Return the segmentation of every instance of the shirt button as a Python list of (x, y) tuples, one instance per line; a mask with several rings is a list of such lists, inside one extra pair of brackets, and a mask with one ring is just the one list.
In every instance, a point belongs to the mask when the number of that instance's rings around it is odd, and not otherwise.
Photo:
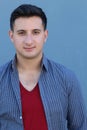
[(22, 116), (20, 116), (20, 119), (22, 119)]

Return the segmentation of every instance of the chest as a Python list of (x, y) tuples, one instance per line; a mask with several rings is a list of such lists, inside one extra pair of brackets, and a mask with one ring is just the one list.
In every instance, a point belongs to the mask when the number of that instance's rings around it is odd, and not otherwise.
[(39, 91), (38, 83), (32, 91), (30, 91), (26, 90), (23, 86), (24, 85), (20, 84), (21, 96), (22, 109), (22, 113), (24, 128), (26, 130), (30, 129), (31, 130), (39, 129), (43, 130), (47, 130), (47, 124), (44, 110), (43, 103), (42, 103)]
[(19, 79), (20, 81), (23, 85), (26, 90), (31, 91), (33, 90), (38, 82), (40, 76), (40, 72), (28, 72), (26, 73), (19, 73)]

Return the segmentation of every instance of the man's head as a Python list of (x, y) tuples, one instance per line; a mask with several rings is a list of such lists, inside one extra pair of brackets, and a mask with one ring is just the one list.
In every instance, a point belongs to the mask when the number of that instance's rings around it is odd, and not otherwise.
[(10, 27), (12, 31), (14, 30), (14, 26), (15, 20), (21, 17), (26, 18), (30, 17), (37, 16), (41, 18), (44, 29), (45, 30), (47, 26), (47, 19), (45, 14), (42, 9), (36, 6), (28, 4), (24, 4), (22, 5), (21, 5), (14, 10), (11, 15), (10, 20)]
[(20, 57), (24, 59), (26, 58), (29, 59), (33, 59), (37, 58), (42, 57), (44, 43), (45, 43), (48, 36), (48, 30), (46, 28), (47, 23), (47, 19), (44, 12), (43, 12), (41, 8), (31, 5), (28, 5), (29, 4), (25, 5), (22, 5), (18, 7), (12, 12), (10, 20), (10, 24), (11, 28), (9, 32), (9, 35), (11, 40), (15, 47), (17, 55), (17, 57)]

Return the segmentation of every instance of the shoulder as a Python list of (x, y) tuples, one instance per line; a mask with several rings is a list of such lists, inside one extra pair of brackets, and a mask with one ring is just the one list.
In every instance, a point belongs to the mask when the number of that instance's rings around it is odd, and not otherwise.
[(12, 60), (9, 61), (1, 66), (0, 69), (0, 82), (1, 80), (2, 79), (4, 75), (6, 75), (11, 68), (12, 62)]
[(65, 66), (61, 64), (51, 60), (47, 59), (48, 66), (48, 70), (51, 71), (54, 77), (54, 78), (58, 84), (60, 83), (62, 87), (68, 91), (69, 92), (76, 87), (76, 88), (81, 86), (80, 85), (80, 84), (76, 75), (75, 72), (74, 72)]
[(6, 63), (0, 66), (0, 72), (5, 70), (6, 69), (12, 64), (12, 60), (11, 60)]
[(62, 76), (68, 77), (69, 75), (69, 77), (74, 76), (75, 76), (75, 73), (71, 70), (65, 66), (61, 64), (56, 62), (49, 59), (47, 59), (48, 67), (50, 69), (56, 73), (54, 74), (58, 74)]

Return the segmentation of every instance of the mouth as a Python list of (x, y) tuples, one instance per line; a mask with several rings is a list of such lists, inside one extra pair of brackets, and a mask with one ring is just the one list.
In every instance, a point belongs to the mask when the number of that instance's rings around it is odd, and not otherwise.
[(36, 48), (34, 47), (25, 47), (23, 48), (27, 51), (31, 51)]

